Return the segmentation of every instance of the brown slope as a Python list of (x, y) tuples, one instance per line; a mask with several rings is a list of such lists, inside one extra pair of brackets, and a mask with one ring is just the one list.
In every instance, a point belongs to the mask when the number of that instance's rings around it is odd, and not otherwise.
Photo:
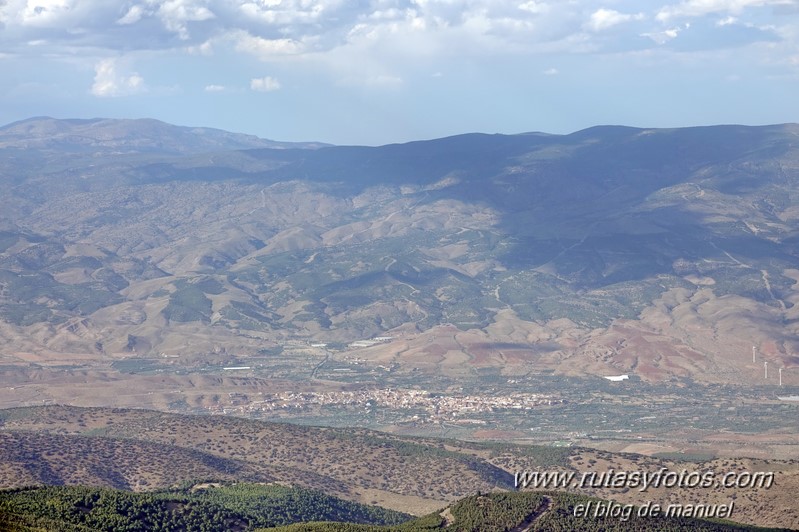
[(168, 487), (184, 481), (196, 479), (260, 482), (281, 481), (308, 487), (326, 484), (333, 491), (345, 493), (349, 491), (347, 486), (329, 477), (302, 470), (229, 459), (178, 446), (131, 439), (122, 439), (94, 436), (2, 431), (0, 435), (0, 455), (4, 457), (0, 470), (0, 485), (6, 489), (32, 485), (80, 485), (108, 487), (135, 491)]
[[(443, 450), (441, 443), (415, 439), (413, 444), (402, 439), (365, 430), (342, 430), (279, 424), (216, 416), (185, 416), (138, 410), (102, 409), (53, 406), (5, 411), (5, 431), (44, 431), (66, 439), (68, 453), (91, 465), (100, 456), (89, 452), (95, 439), (111, 446), (103, 463), (120, 464), (115, 470), (132, 487), (136, 487), (136, 461), (146, 462), (150, 453), (165, 457), (151, 468), (165, 471), (155, 485), (212, 476), (217, 471), (225, 474), (225, 467), (239, 468), (223, 476), (263, 477), (263, 481), (280, 480), (325, 490), (331, 494), (363, 502), (381, 501), (385, 504), (425, 512), (476, 491), (489, 491), (499, 486), (510, 487), (511, 475), (480, 458)], [(24, 464), (40, 460), (39, 454), (27, 452), (9, 460), (5, 467), (17, 472)], [(140, 449), (139, 460), (130, 460), (116, 453), (127, 445)], [(28, 475), (49, 482), (47, 468)], [(203, 460), (220, 460), (220, 466), (209, 469)], [(186, 464), (173, 472), (172, 461)], [(87, 434), (101, 434), (103, 438), (87, 438)], [(69, 474), (78, 483), (80, 477)], [(35, 441), (28, 448), (37, 449)]]
[(725, 504), (735, 500), (735, 521), (761, 525), (799, 528), (799, 516), (792, 500), (799, 487), (799, 461), (724, 459), (701, 463), (680, 462), (628, 453), (615, 453), (582, 448), (561, 449), (516, 445), (491, 445), (420, 438), (403, 438), (362, 429), (328, 429), (214, 416), (185, 416), (151, 411), (51, 406), (0, 411), (0, 487), (42, 482), (126, 486), (136, 489), (169, 486), (181, 481), (211, 478), (285, 482), (315, 488), (345, 498), (423, 514), (466, 495), (494, 490), (503, 472), (569, 470), (578, 473), (616, 471), (698, 471), (715, 470), (719, 476), (729, 471), (775, 472), (773, 487), (686, 489), (660, 487), (643, 490), (584, 486), (570, 491), (640, 505), (647, 502), (693, 504)]

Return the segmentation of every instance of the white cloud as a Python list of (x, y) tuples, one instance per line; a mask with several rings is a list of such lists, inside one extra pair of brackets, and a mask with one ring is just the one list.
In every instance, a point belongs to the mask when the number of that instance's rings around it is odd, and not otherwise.
[(235, 49), (240, 52), (248, 53), (262, 59), (268, 59), (275, 56), (294, 55), (301, 53), (305, 48), (304, 44), (293, 39), (287, 38), (270, 39), (252, 35), (248, 32), (244, 31), (236, 31), (231, 36), (235, 43)]
[(22, 8), (21, 17), (22, 23), (26, 25), (44, 27), (50, 27), (57, 24), (64, 16), (68, 14), (73, 7), (73, 0), (27, 0)]
[(200, 55), (209, 56), (213, 54), (213, 44), (211, 40), (202, 43), (198, 45), (193, 46), (189, 46), (185, 48), (186, 52), (193, 55)]
[(267, 76), (262, 78), (255, 78), (251, 80), (250, 85), (251, 90), (259, 92), (271, 92), (279, 90), (281, 86), (280, 82), (276, 79), (272, 77)]
[(669, 5), (662, 8), (656, 15), (657, 20), (665, 22), (675, 18), (686, 18), (697, 17), (715, 13), (728, 13), (739, 14), (749, 7), (776, 6), (796, 6), (796, 0), (686, 0), (678, 4)]
[(129, 95), (144, 91), (145, 87), (143, 78), (134, 72), (126, 75), (118, 72), (118, 68), (117, 60), (113, 59), (105, 59), (96, 63), (94, 81), (90, 92), (94, 95), (100, 97), (115, 97)]
[(644, 18), (643, 13), (633, 14), (626, 14), (610, 9), (601, 8), (592, 13), (586, 27), (593, 31), (602, 31), (622, 23), (632, 20), (640, 20)]
[(210, 85), (205, 86), (204, 90), (207, 92), (222, 92), (226, 90), (226, 87), (223, 85), (212, 84)]
[(216, 18), (215, 13), (208, 8), (205, 1), (201, 0), (145, 0), (146, 6), (139, 4), (132, 5), (124, 15), (116, 20), (117, 25), (130, 25), (135, 24), (148, 17), (157, 17), (166, 29), (175, 34), (182, 40), (188, 40), (190, 36), (187, 23), (208, 21)]
[(119, 18), (116, 22), (121, 25), (133, 24), (137, 22), (142, 18), (145, 13), (144, 9), (139, 5), (133, 5), (127, 12), (123, 17)]
[(294, 24), (310, 24), (321, 20), (325, 14), (333, 12), (342, 5), (346, 5), (345, 1), (329, 0), (255, 0), (241, 3), (237, 9), (247, 18), (268, 24), (279, 24), (283, 25)]
[[(789, 4), (792, 0), (661, 0), (656, 4), (617, 0), (369, 0), (356, 2), (339, 0), (0, 0), (0, 50), (30, 57), (88, 58), (92, 65), (99, 57), (143, 52), (150, 57), (153, 51), (166, 50), (178, 56), (193, 53), (197, 62), (218, 60), (238, 52), (266, 61), (279, 61), (327, 71), (330, 80), (372, 80), (371, 85), (395, 86), (415, 77), (415, 72), (446, 70), (451, 62), (474, 61), (548, 54), (587, 54), (641, 50), (672, 40), (684, 29), (685, 17), (711, 14), (709, 24), (728, 25), (737, 17), (736, 26), (748, 23), (741, 12), (748, 7)], [(782, 36), (784, 24), (777, 24), (781, 38), (796, 47), (797, 35)], [(39, 47), (26, 46), (28, 41), (39, 41)], [(691, 37), (700, 40), (699, 30)]]
[(543, 74), (549, 76), (554, 76), (558, 74), (559, 74), (559, 70), (553, 67), (554, 68), (550, 68), (543, 71)]
[[(83, 50), (89, 55), (96, 55), (97, 49), (128, 53), (132, 51), (165, 49), (183, 53), (207, 53), (212, 45), (222, 53), (225, 48), (269, 60), (281, 57), (338, 55), (328, 60), (339, 61), (353, 51), (356, 61), (368, 60), (376, 64), (388, 60), (412, 61), (418, 59), (526, 53), (553, 53), (553, 46), (561, 51), (585, 51), (585, 41), (581, 38), (585, 0), (554, 2), (550, 0), (366, 0), (359, 2), (330, 0), (8, 0), (5, 6), (0, 0), (0, 19), (8, 20), (8, 25), (22, 28), (20, 20), (26, 6), (45, 2), (49, 7), (38, 16), (49, 17), (53, 26), (61, 30), (47, 35), (52, 47), (68, 46), (72, 55)], [(601, 29), (634, 16), (607, 9), (595, 12), (593, 25)], [(3, 51), (15, 51), (25, 41), (44, 36), (31, 32)], [(379, 68), (365, 73), (365, 77), (383, 74)], [(577, 50), (565, 49), (575, 42), (580, 43)], [(83, 37), (69, 31), (80, 29), (85, 32)], [(6, 44), (1, 34), (0, 44)]]
[[(196, 5), (193, 0), (164, 0), (160, 4), (157, 10), (157, 14), (166, 28), (175, 33), (183, 40), (187, 40), (189, 37), (187, 22), (199, 22), (209, 20), (215, 18), (215, 14), (204, 5)], [(203, 2), (195, 2), (200, 4)]]
[(641, 36), (649, 38), (653, 41), (660, 45), (662, 45), (676, 38), (683, 29), (684, 28), (674, 27), (676, 28), (671, 28), (658, 32), (643, 33)]

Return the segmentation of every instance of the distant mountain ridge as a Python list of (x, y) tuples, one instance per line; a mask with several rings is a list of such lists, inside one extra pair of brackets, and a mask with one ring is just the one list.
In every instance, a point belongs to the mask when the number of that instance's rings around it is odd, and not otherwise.
[[(244, 484), (227, 485), (213, 484), (198, 490), (175, 489), (135, 494), (104, 489), (78, 487), (43, 488), (0, 492), (0, 526), (11, 532), (30, 532), (48, 529), (67, 532), (84, 530), (115, 531), (123, 527), (133, 529), (223, 530), (266, 532), (334, 532), (425, 532), (447, 530), (460, 532), (487, 531), (557, 530), (622, 532), (630, 529), (652, 532), (686, 529), (708, 532), (775, 530), (724, 522), (678, 517), (638, 517), (638, 507), (556, 492), (529, 493), (495, 493), (472, 495), (436, 512), (415, 519), (377, 507), (352, 504), (308, 490)], [(619, 514), (574, 517), (574, 507), (598, 507), (605, 512), (611, 507)]]
[(57, 119), (49, 117), (33, 117), (0, 127), (0, 148), (35, 149), (54, 149), (74, 151), (97, 150), (118, 151), (124, 153), (140, 152), (182, 155), (215, 151), (261, 148), (283, 149), (288, 148), (316, 148), (326, 145), (321, 143), (303, 143), (281, 142), (262, 139), (256, 136), (229, 132), (215, 128), (175, 126), (153, 119), (111, 119), (105, 118), (83, 119)]
[[(57, 120), (39, 117), (0, 128), (0, 211), (5, 219), (0, 237), (0, 334), (15, 351), (47, 356), (74, 351), (119, 356), (189, 355), (186, 335), (192, 336), (191, 353), (225, 349), (248, 357), (289, 340), (344, 344), (375, 336), (450, 334), (448, 326), (473, 334), (473, 346), (458, 344), (465, 357), (507, 372), (517, 362), (529, 372), (536, 363), (552, 371), (615, 374), (636, 371), (646, 379), (697, 376), (723, 382), (746, 382), (753, 371), (745, 354), (755, 342), (774, 365), (795, 368), (799, 346), (799, 268), (799, 128), (797, 124), (650, 129), (600, 125), (570, 134), (466, 135), (375, 147), (280, 144), (217, 130), (175, 127), (153, 120)], [(405, 372), (435, 360), (423, 347), (414, 355), (397, 342), (370, 357), (394, 359)], [(520, 346), (510, 361), (492, 347), (498, 343)]]

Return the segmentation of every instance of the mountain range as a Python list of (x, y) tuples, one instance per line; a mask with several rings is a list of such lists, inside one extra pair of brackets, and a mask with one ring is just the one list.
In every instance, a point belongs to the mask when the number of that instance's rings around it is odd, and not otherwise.
[[(797, 214), (795, 209), (799, 126), (791, 124), (759, 127), (725, 126), (661, 130), (605, 126), (570, 134), (470, 135), (376, 147), (289, 145), (203, 128), (181, 128), (150, 120), (60, 120), (36, 118), (0, 128), (0, 182), (3, 219), (0, 235), (0, 335), (11, 350), (39, 357), (81, 352), (116, 357), (186, 353), (186, 337), (196, 351), (228, 350), (251, 355), (290, 339), (345, 343), (399, 331), (431, 336), (448, 324), (468, 333), (467, 358), (492, 366), (536, 362), (556, 372), (635, 372), (650, 380), (690, 376), (719, 383), (750, 380), (749, 352), (752, 343), (776, 366), (796, 367)], [(387, 348), (402, 367), (419, 363), (404, 345)], [(493, 344), (506, 344), (506, 360), (498, 360)]]

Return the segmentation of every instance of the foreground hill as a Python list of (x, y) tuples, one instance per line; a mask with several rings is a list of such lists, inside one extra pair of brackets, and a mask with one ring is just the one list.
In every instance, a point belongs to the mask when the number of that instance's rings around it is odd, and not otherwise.
[(427, 530), (474, 531), (635, 530), (648, 531), (679, 530), (722, 531), (766, 529), (678, 516), (638, 516), (638, 507), (620, 507), (616, 516), (594, 515), (574, 517), (576, 507), (607, 505), (608, 501), (553, 492), (533, 493), (495, 493), (468, 497), (442, 510), (417, 519), (378, 508), (361, 506), (327, 497), (316, 492), (273, 486), (235, 484), (228, 486), (205, 486), (199, 490), (178, 489), (137, 494), (97, 488), (45, 488), (0, 492), (0, 523), (4, 530), (27, 531), (56, 529), (65, 531), (172, 530), (198, 531), (207, 530), (276, 530), (288, 532), (309, 531), (353, 531), (376, 532), (392, 530), (413, 532)]
[(317, 491), (274, 485), (236, 483), (227, 485), (215, 484), (201, 484), (191, 487), (140, 493), (98, 488), (74, 487), (55, 487), (0, 491), (0, 526), (4, 530), (93, 530), (97, 531), (142, 530), (217, 530), (238, 531), (251, 530), (257, 527), (273, 527), (302, 521), (334, 521), (383, 525), (400, 523), (410, 520), (411, 516), (373, 506), (366, 506), (334, 498)]
[(409, 531), (446, 530), (462, 532), (485, 531), (529, 532), (536, 531), (623, 531), (634, 530), (643, 531), (690, 530), (709, 531), (778, 530), (753, 527), (717, 520), (711, 521), (699, 519), (673, 516), (639, 516), (637, 507), (622, 507), (616, 516), (591, 515), (584, 517), (575, 515), (575, 507), (604, 504), (608, 501), (554, 492), (537, 493), (496, 493), (469, 497), (460, 501), (440, 512), (398, 526), (386, 527), (333, 523), (315, 523), (290, 525), (273, 529), (283, 532), (377, 532), (385, 530), (405, 530)]
[[(327, 493), (364, 502), (376, 501), (395, 508), (432, 509), (477, 490), (511, 489), (514, 483), (513, 474), (472, 453), (446, 449), (441, 441), (418, 439), (410, 440), (366, 430), (327, 429), (251, 421), (237, 418), (184, 416), (147, 411), (108, 409), (79, 409), (64, 406), (2, 411), (3, 425), (0, 438), (4, 458), (0, 475), (0, 487), (20, 487), (33, 484), (97, 485), (126, 489), (167, 487), (178, 481), (207, 478), (261, 482), (281, 481), (310, 488), (324, 488)], [(564, 453), (542, 449), (532, 454), (531, 459), (543, 464), (560, 462)]]
[(799, 461), (724, 459), (693, 463), (628, 454), (614, 454), (582, 448), (559, 448), (502, 444), (487, 444), (428, 438), (410, 438), (360, 429), (333, 429), (263, 422), (224, 416), (186, 416), (139, 410), (81, 408), (52, 406), (0, 411), (0, 488), (19, 488), (35, 485), (93, 486), (138, 491), (150, 491), (203, 481), (284, 484), (323, 491), (328, 495), (363, 504), (376, 505), (421, 516), (477, 493), (515, 490), (517, 472), (574, 472), (579, 479), (584, 473), (616, 471), (713, 471), (719, 477), (730, 472), (737, 474), (773, 473), (771, 484), (740, 487), (715, 485), (697, 490), (653, 485), (645, 491), (609, 485), (541, 485), (540, 489), (565, 488), (575, 493), (617, 501), (621, 504), (657, 504), (723, 505), (735, 501), (733, 520), (752, 524), (799, 528), (799, 512), (794, 503), (794, 494), (799, 487)]

